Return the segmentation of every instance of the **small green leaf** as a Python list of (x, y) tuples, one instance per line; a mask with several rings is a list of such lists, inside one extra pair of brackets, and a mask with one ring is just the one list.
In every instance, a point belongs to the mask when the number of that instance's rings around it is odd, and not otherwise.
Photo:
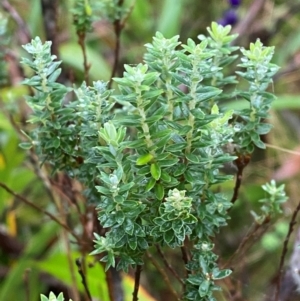
[[(220, 94), (223, 91), (219, 89), (214, 87), (207, 86), (205, 87), (201, 86), (201, 88), (197, 90), (197, 101), (201, 101), (200, 102), (208, 100), (214, 98)], [(216, 113), (214, 112), (211, 114), (218, 114), (218, 110)]]
[(146, 175), (150, 173), (150, 169), (149, 165), (147, 165), (143, 167), (139, 169), (138, 168), (137, 174), (140, 175)]
[(130, 141), (125, 141), (121, 143), (121, 145), (127, 148), (138, 148), (144, 146), (144, 140), (140, 139), (136, 139), (138, 140)]
[(147, 154), (145, 154), (139, 157), (136, 162), (136, 165), (145, 165), (150, 162), (153, 158), (153, 155), (149, 153)]
[(113, 252), (108, 252), (107, 256), (108, 260), (107, 258), (107, 264), (109, 264), (109, 266), (115, 267), (115, 258)]
[(166, 151), (173, 152), (177, 152), (182, 150), (186, 147), (186, 143), (174, 143), (176, 144), (169, 145), (166, 147)]
[(129, 182), (131, 183), (128, 183), (124, 185), (120, 186), (119, 191), (119, 193), (126, 192), (124, 191), (129, 191), (134, 185), (135, 187), (135, 183), (133, 182)]
[(53, 146), (54, 148), (58, 148), (60, 145), (60, 139), (57, 137), (56, 136), (53, 140)]
[(204, 280), (199, 287), (199, 294), (201, 298), (207, 296), (208, 291), (209, 293), (210, 281), (208, 280)]
[(265, 149), (266, 147), (264, 143), (259, 139), (261, 138), (256, 139), (256, 137), (252, 138), (254, 137), (251, 137), (253, 142), (258, 148)]
[(231, 274), (232, 272), (232, 271), (228, 269), (224, 270), (221, 270), (221, 271), (217, 269), (218, 270), (214, 270), (212, 274), (212, 278), (213, 280), (217, 280), (225, 278)]
[(156, 180), (153, 178), (151, 178), (148, 182), (145, 188), (145, 190), (146, 192), (151, 190), (154, 186), (156, 184)]
[[(54, 293), (52, 292), (50, 292), (49, 297), (48, 299), (45, 295), (42, 295), (41, 293), (40, 298), (41, 296), (41, 301), (64, 301), (64, 298), (62, 293), (61, 293), (56, 297)], [(71, 299), (70, 301), (72, 301)]]
[(176, 158), (169, 158), (171, 159), (161, 160), (159, 161), (160, 167), (167, 167), (175, 165), (178, 161), (180, 159)]
[(171, 137), (170, 136), (172, 133), (172, 131), (168, 129), (166, 130), (162, 130), (154, 132), (156, 133), (151, 134), (152, 139), (159, 139), (167, 137)]
[(162, 200), (164, 197), (164, 188), (159, 182), (158, 184), (154, 186), (154, 191), (156, 196), (158, 200)]
[(140, 237), (138, 241), (138, 244), (140, 248), (145, 249), (149, 248), (149, 246), (147, 240), (141, 237)]
[(162, 119), (164, 117), (161, 115), (154, 115), (152, 116), (148, 118), (147, 118), (145, 122), (150, 125), (151, 124), (152, 124)]
[(256, 129), (256, 131), (259, 135), (263, 135), (268, 133), (271, 130), (272, 126), (271, 124), (263, 123), (261, 124), (259, 124)]
[(188, 275), (190, 276), (188, 277), (187, 282), (188, 282), (194, 285), (199, 286), (201, 283), (202, 282), (200, 277), (192, 275)]
[(134, 224), (132, 220), (128, 218), (126, 218), (124, 222), (124, 231), (130, 235), (133, 235), (134, 228)]
[(19, 144), (19, 147), (25, 150), (31, 149), (33, 146), (34, 145), (30, 142), (23, 142)]
[(107, 195), (111, 194), (110, 190), (108, 188), (101, 186), (96, 186), (97, 191), (101, 193), (102, 194)]
[(237, 157), (226, 155), (221, 155), (221, 156), (214, 158), (213, 161), (214, 164), (223, 164), (225, 163), (235, 161), (233, 160), (237, 159)]
[(165, 239), (166, 243), (170, 244), (174, 238), (174, 233), (171, 229), (170, 231), (164, 232), (163, 237), (164, 235), (164, 241)]
[(143, 94), (143, 98), (145, 99), (149, 99), (157, 97), (164, 92), (163, 91), (161, 88), (160, 90), (148, 91), (144, 93)]
[(176, 165), (176, 168), (173, 174), (174, 174), (175, 178), (176, 177), (183, 174), (187, 168), (186, 164), (180, 163)]
[(159, 180), (161, 175), (161, 169), (158, 163), (152, 163), (150, 169), (150, 170), (152, 176), (155, 180)]
[(199, 163), (199, 157), (195, 155), (190, 153), (191, 154), (186, 154), (187, 161), (188, 160), (191, 162), (196, 164)]
[(191, 126), (187, 125), (184, 126), (179, 129), (181, 130), (178, 130), (178, 134), (184, 136), (182, 135), (186, 135), (192, 128)]
[[(143, 84), (146, 85), (150, 86), (152, 84), (159, 78), (160, 74), (161, 73), (155, 72), (149, 72), (151, 73), (146, 74), (144, 78)], [(161, 94), (163, 91), (164, 90), (161, 90)]]
[(136, 237), (132, 237), (134, 238), (130, 238), (128, 241), (129, 247), (133, 250), (135, 250), (137, 246), (137, 241)]
[(186, 172), (185, 170), (184, 176), (186, 181), (190, 183), (193, 183), (194, 181), (194, 177), (190, 171), (188, 169)]
[(172, 181), (172, 178), (167, 172), (163, 171), (161, 173), (161, 177), (160, 177), (163, 181), (168, 183)]

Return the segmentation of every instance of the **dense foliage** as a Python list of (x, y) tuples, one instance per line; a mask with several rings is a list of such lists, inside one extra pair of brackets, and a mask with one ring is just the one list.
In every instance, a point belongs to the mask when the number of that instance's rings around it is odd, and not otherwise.
[[(274, 96), (265, 91), (278, 67), (270, 63), (274, 49), (264, 47), (260, 41), (251, 44), (249, 50), (241, 49), (243, 56), (239, 65), (243, 70), (236, 73), (249, 82), (249, 91), (230, 90), (225, 94), (224, 87), (237, 83), (235, 76), (225, 76), (223, 69), (238, 57), (231, 53), (238, 49), (229, 45), (236, 36), (229, 34), (231, 28), (212, 23), (212, 27), (208, 29), (209, 37), (201, 36), (199, 45), (189, 38), (187, 45), (179, 43), (178, 36), (168, 39), (158, 32), (151, 43), (146, 45), (145, 63), (134, 66), (125, 65), (124, 77), (112, 79), (119, 85), (119, 94), (108, 90), (104, 82), (95, 82), (90, 88), (84, 82), (81, 87), (74, 90), (78, 99), (67, 103), (63, 100), (70, 89), (56, 82), (61, 70), (50, 52), (50, 42), (42, 44), (39, 37), (23, 47), (33, 58), (21, 61), (35, 71), (35, 75), (23, 83), (35, 88), (36, 94), (26, 99), (34, 111), (30, 121), (38, 125), (25, 146), (33, 146), (43, 163), (48, 162), (55, 171), (64, 171), (72, 178), (79, 180), (88, 189), (84, 192), (88, 201), (95, 203), (101, 227), (108, 229), (103, 237), (96, 233), (95, 250), (92, 254), (105, 253), (101, 260), (106, 262), (106, 268), (115, 267), (118, 258), (117, 268), (128, 272), (129, 267), (143, 265), (146, 250), (155, 245), (182, 248), (192, 256), (185, 262), (188, 273), (185, 289), (185, 299), (190, 300), (215, 300), (212, 293), (217, 287), (213, 282), (230, 274), (230, 270), (219, 270), (211, 239), (226, 222), (231, 202), (212, 188), (231, 178), (219, 172), (223, 165), (251, 154), (255, 145), (264, 148), (259, 136), (268, 133), (270, 126), (262, 122), (266, 117)], [(239, 112), (231, 110), (220, 112), (218, 104), (226, 98), (243, 97), (249, 101), (249, 108)], [(269, 207), (280, 210), (277, 205), (286, 199), (281, 197), (278, 202), (275, 197), (272, 206), (267, 199), (266, 214), (270, 213)], [(123, 109), (113, 109), (117, 103), (121, 104)], [(228, 153), (227, 144), (232, 144), (232, 152)], [(265, 186), (266, 191), (271, 192), (270, 186)]]
[[(297, 67), (296, 53), (298, 44), (290, 24), (297, 24), (297, 18), (283, 26), (282, 20), (297, 14), (297, 3), (276, 1), (270, 21), (270, 1), (230, 1), (202, 3), (191, 0), (140, 1), (43, 1), (34, 3), (3, 0), (0, 27), (0, 91), (1, 95), (0, 132), (0, 214), (4, 217), (0, 234), (1, 273), (0, 278), (0, 300), (15, 299), (22, 294), (28, 300), (50, 300), (138, 300), (233, 300), (237, 296), (249, 300), (291, 300), (297, 297), (297, 239), (285, 274), (283, 267), (285, 259), (289, 257), (288, 245), (300, 206), (293, 210), (293, 197), (298, 195), (297, 186), (286, 185), (291, 199), (287, 204), (284, 185), (277, 185), (273, 177), (280, 181), (297, 170), (297, 151), (293, 152), (294, 166), (286, 165), (274, 172), (280, 161), (269, 148), (277, 148), (270, 141), (280, 144), (288, 141), (272, 110), (298, 106), (296, 97), (281, 95), (282, 91), (297, 91), (291, 82), (291, 71)], [(273, 287), (265, 290), (272, 276), (275, 280)], [(293, 213), (289, 224), (284, 217)], [(197, 15), (200, 10), (206, 12), (201, 18)], [(285, 117), (288, 122), (296, 122), (293, 118)], [(279, 74), (277, 64), (283, 66)], [(284, 49), (279, 45), (286, 40)]]

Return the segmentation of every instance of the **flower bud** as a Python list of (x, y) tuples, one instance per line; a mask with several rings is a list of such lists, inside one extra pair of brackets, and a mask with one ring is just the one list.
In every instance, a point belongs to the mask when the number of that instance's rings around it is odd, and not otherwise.
[(241, 0), (228, 0), (229, 4), (234, 7), (239, 6), (241, 4)]

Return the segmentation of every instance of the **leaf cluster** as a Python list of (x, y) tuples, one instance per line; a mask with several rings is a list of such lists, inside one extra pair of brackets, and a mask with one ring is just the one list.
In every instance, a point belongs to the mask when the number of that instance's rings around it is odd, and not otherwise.
[[(63, 301), (65, 300), (62, 293), (61, 292), (58, 296), (54, 296), (56, 295), (52, 292), (50, 292), (49, 297), (49, 299), (47, 296), (43, 295), (41, 295), (41, 301)], [(71, 299), (68, 301), (72, 301)]]

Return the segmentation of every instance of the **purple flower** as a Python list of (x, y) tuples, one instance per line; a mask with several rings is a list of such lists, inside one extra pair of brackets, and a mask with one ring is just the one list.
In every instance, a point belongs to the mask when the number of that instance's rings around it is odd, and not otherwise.
[(224, 13), (223, 18), (218, 21), (218, 23), (224, 26), (227, 25), (233, 25), (237, 23), (238, 19), (238, 17), (235, 11), (236, 10), (231, 9), (229, 10), (228, 10)]
[(224, 18), (221, 19), (220, 19), (216, 22), (219, 24), (223, 26), (229, 25), (228, 24)]
[(229, 4), (234, 7), (239, 6), (241, 4), (241, 0), (228, 0)]

